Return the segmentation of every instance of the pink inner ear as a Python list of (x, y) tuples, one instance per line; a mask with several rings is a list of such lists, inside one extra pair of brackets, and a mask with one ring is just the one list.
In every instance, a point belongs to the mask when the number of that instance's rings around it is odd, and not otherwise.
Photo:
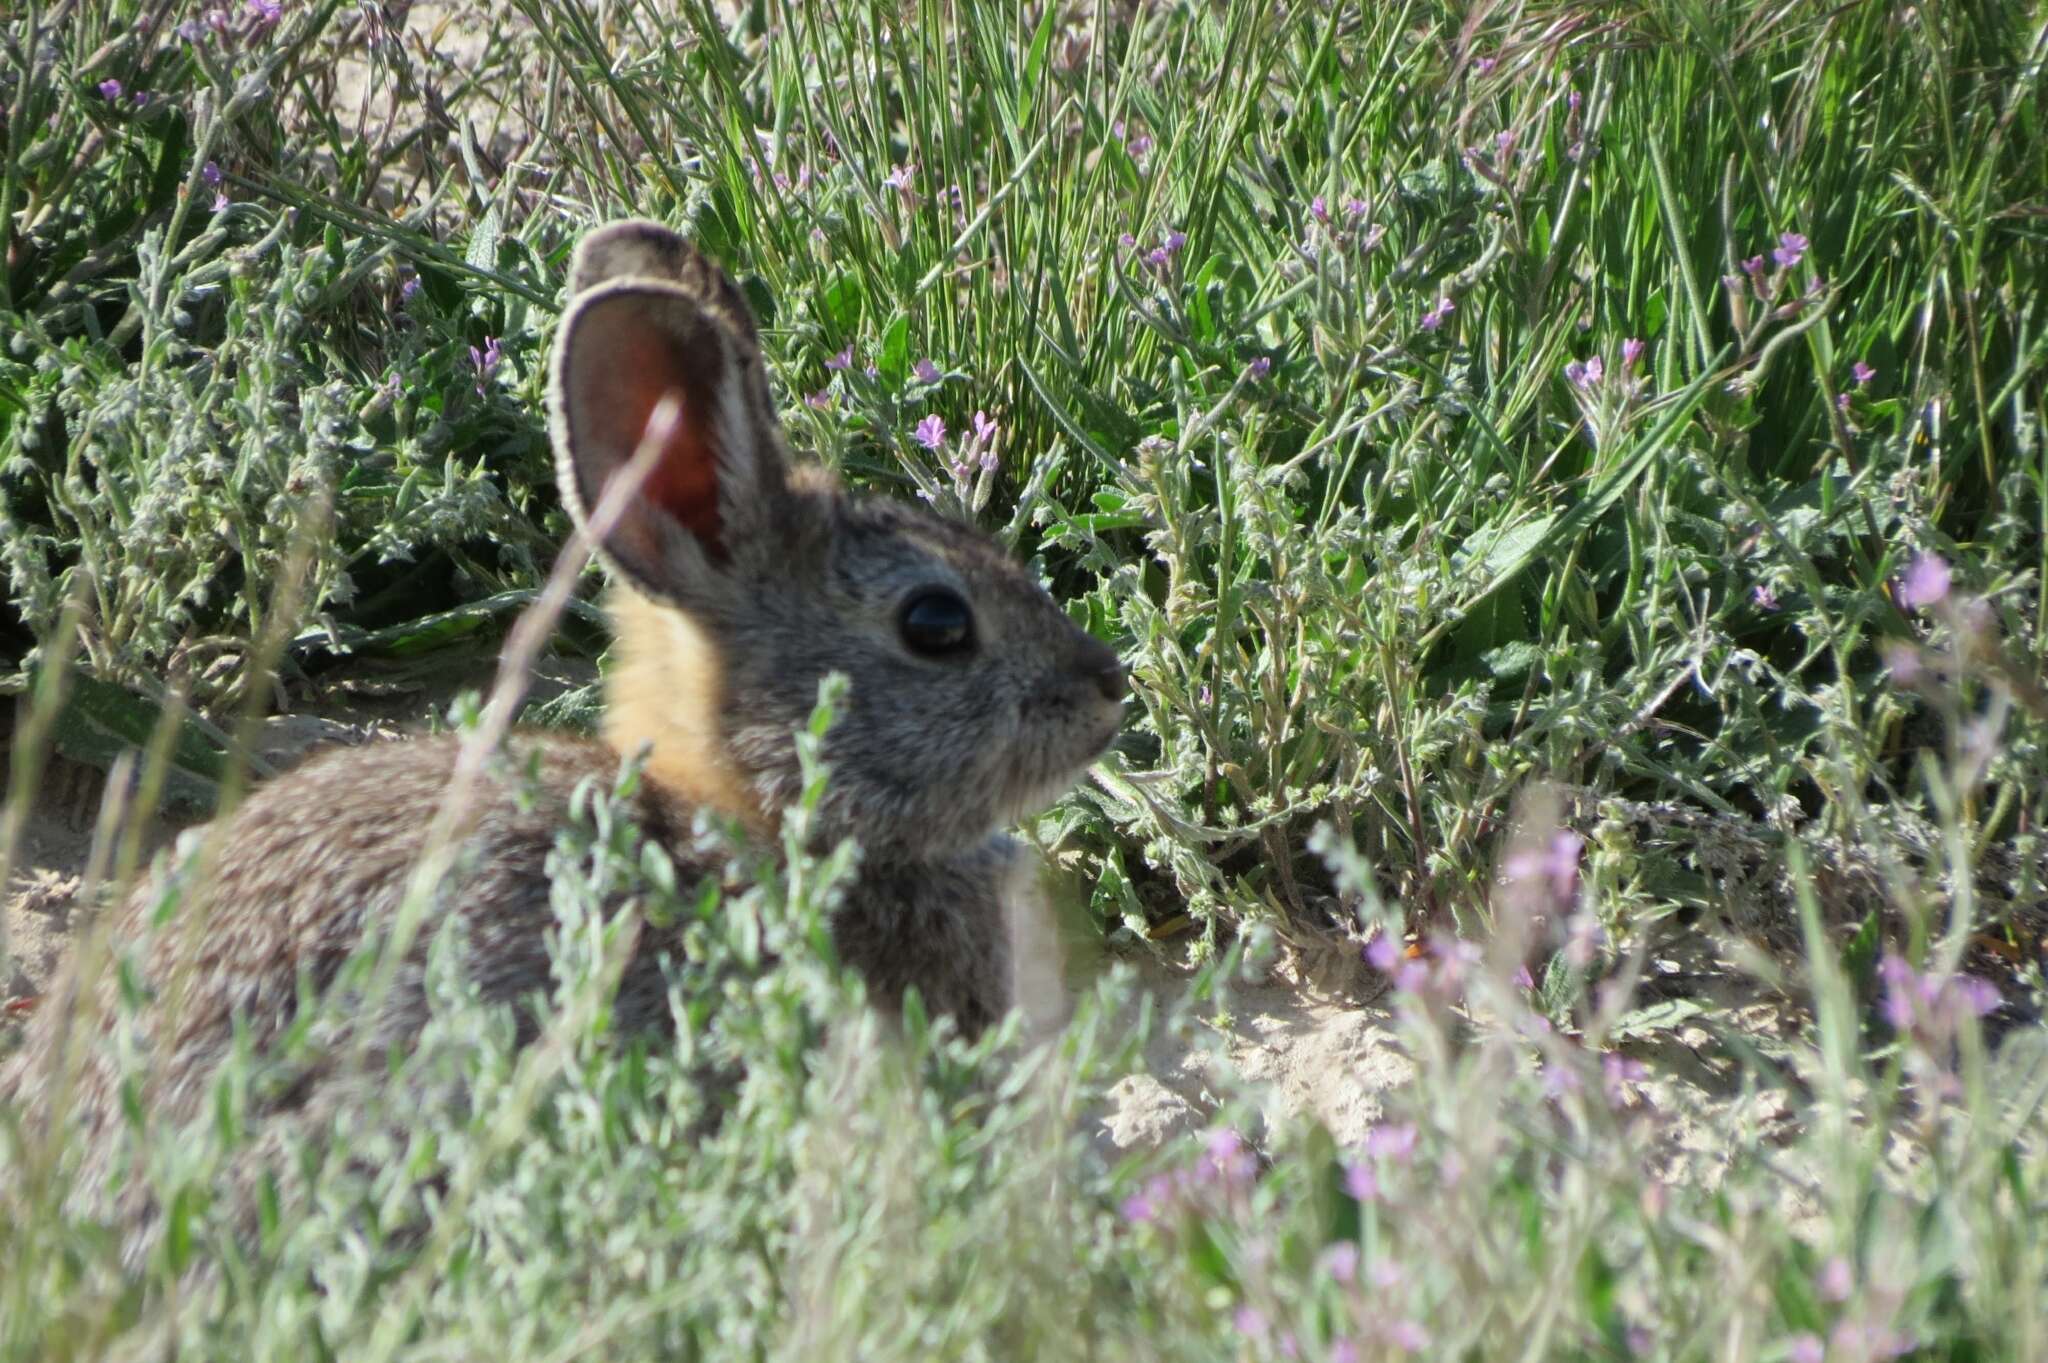
[[(700, 356), (698, 366), (686, 365), (682, 339), (672, 328), (626, 307), (609, 309), (607, 344), (593, 348), (579, 385), (587, 431), (596, 447), (615, 451), (618, 462), (605, 476), (614, 476), (638, 451), (658, 404), (671, 393), (680, 400), (680, 412), (641, 488), (640, 507), (657, 507), (691, 533), (715, 559), (725, 557), (719, 503), (718, 452), (711, 434), (713, 384), (701, 371), (703, 362), (720, 363), (723, 355)], [(618, 532), (631, 539), (647, 538), (652, 528), (628, 524), (639, 517), (629, 512)], [(651, 540), (640, 547), (653, 551)]]
[[(679, 418), (642, 486), (642, 498), (668, 513), (714, 554), (722, 554), (721, 523), (718, 504), (717, 455), (705, 431), (701, 405), (692, 401), (685, 387), (657, 391), (648, 396), (636, 424), (643, 436), (661, 398), (672, 392), (682, 402)], [(636, 438), (631, 447), (637, 454), (639, 442)]]

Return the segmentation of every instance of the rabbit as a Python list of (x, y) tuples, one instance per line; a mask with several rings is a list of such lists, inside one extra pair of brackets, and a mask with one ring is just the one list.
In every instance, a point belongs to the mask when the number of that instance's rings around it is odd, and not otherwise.
[[(796, 741), (828, 672), (851, 682), (823, 748), (831, 779), (813, 826), (819, 845), (857, 838), (863, 856), (829, 923), (836, 951), (884, 1013), (900, 1009), (909, 990), (972, 1036), (1010, 1008), (1011, 966), (1005, 922), (1033, 891), (1032, 862), (1002, 827), (1058, 798), (1114, 739), (1129, 687), (1117, 652), (1072, 623), (1029, 573), (985, 536), (917, 505), (849, 495), (824, 467), (791, 463), (773, 408), (754, 319), (737, 286), (679, 235), (650, 221), (623, 221), (594, 230), (578, 246), (551, 366), (550, 425), (562, 501), (611, 569), (615, 664), (606, 679), (601, 739), (516, 732), (480, 774), (460, 855), (375, 1012), (343, 1021), (371, 1065), (417, 1036), (428, 1015), (425, 955), (445, 917), (458, 920), (464, 970), (486, 1001), (513, 1005), (523, 1042), (539, 1031), (531, 1006), (550, 984), (548, 856), (580, 782), (612, 786), (624, 755), (646, 754), (630, 815), (673, 859), (680, 891), (724, 872), (690, 849), (699, 809), (769, 832), (801, 790)], [(240, 1028), (261, 1058), (371, 934), (390, 927), (456, 768), (461, 742), (444, 736), (332, 751), (260, 787), (227, 817), (197, 900), (153, 936), (143, 930), (166, 870), (134, 891), (109, 934), (115, 950), (141, 942), (144, 1110), (167, 1127), (199, 1116)], [(0, 1097), (34, 1120), (62, 1120), (84, 1145), (83, 1185), (106, 1180), (107, 1150), (125, 1119), (110, 1049), (68, 1036), (80, 994), (96, 995), (82, 1016), (101, 1027), (118, 1014), (117, 969), (81, 980), (74, 961), (0, 1075)], [(616, 990), (616, 1029), (659, 1037), (672, 1026), (664, 970), (681, 962), (678, 935), (646, 922)], [(259, 1120), (336, 1104), (365, 1076), (312, 1065), (264, 1101)], [(652, 470), (609, 525), (592, 525), (601, 495), (645, 443)]]

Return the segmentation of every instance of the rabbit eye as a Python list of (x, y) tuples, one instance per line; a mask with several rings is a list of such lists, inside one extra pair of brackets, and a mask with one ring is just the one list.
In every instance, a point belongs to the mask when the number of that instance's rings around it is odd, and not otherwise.
[(907, 601), (901, 613), (899, 628), (903, 642), (913, 653), (932, 658), (952, 657), (971, 651), (974, 642), (972, 614), (968, 604), (956, 593), (944, 587), (919, 592)]

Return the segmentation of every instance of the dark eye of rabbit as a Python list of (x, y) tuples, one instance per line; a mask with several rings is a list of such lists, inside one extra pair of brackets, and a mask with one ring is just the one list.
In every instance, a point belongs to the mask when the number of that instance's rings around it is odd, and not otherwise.
[(905, 603), (900, 617), (899, 630), (904, 643), (913, 653), (932, 658), (954, 657), (970, 651), (974, 645), (972, 613), (968, 605), (957, 593), (945, 588), (932, 588), (917, 593)]

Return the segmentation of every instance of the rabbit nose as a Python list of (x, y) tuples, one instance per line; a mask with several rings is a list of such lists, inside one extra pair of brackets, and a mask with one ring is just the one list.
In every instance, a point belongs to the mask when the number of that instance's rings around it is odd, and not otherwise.
[(1096, 684), (1104, 698), (1113, 703), (1123, 701), (1129, 693), (1128, 675), (1120, 659), (1113, 658), (1095, 673)]
[(1074, 632), (1074, 648), (1064, 661), (1071, 677), (1092, 679), (1101, 695), (1112, 704), (1123, 701), (1129, 693), (1128, 676), (1122, 660), (1113, 648), (1078, 628)]

